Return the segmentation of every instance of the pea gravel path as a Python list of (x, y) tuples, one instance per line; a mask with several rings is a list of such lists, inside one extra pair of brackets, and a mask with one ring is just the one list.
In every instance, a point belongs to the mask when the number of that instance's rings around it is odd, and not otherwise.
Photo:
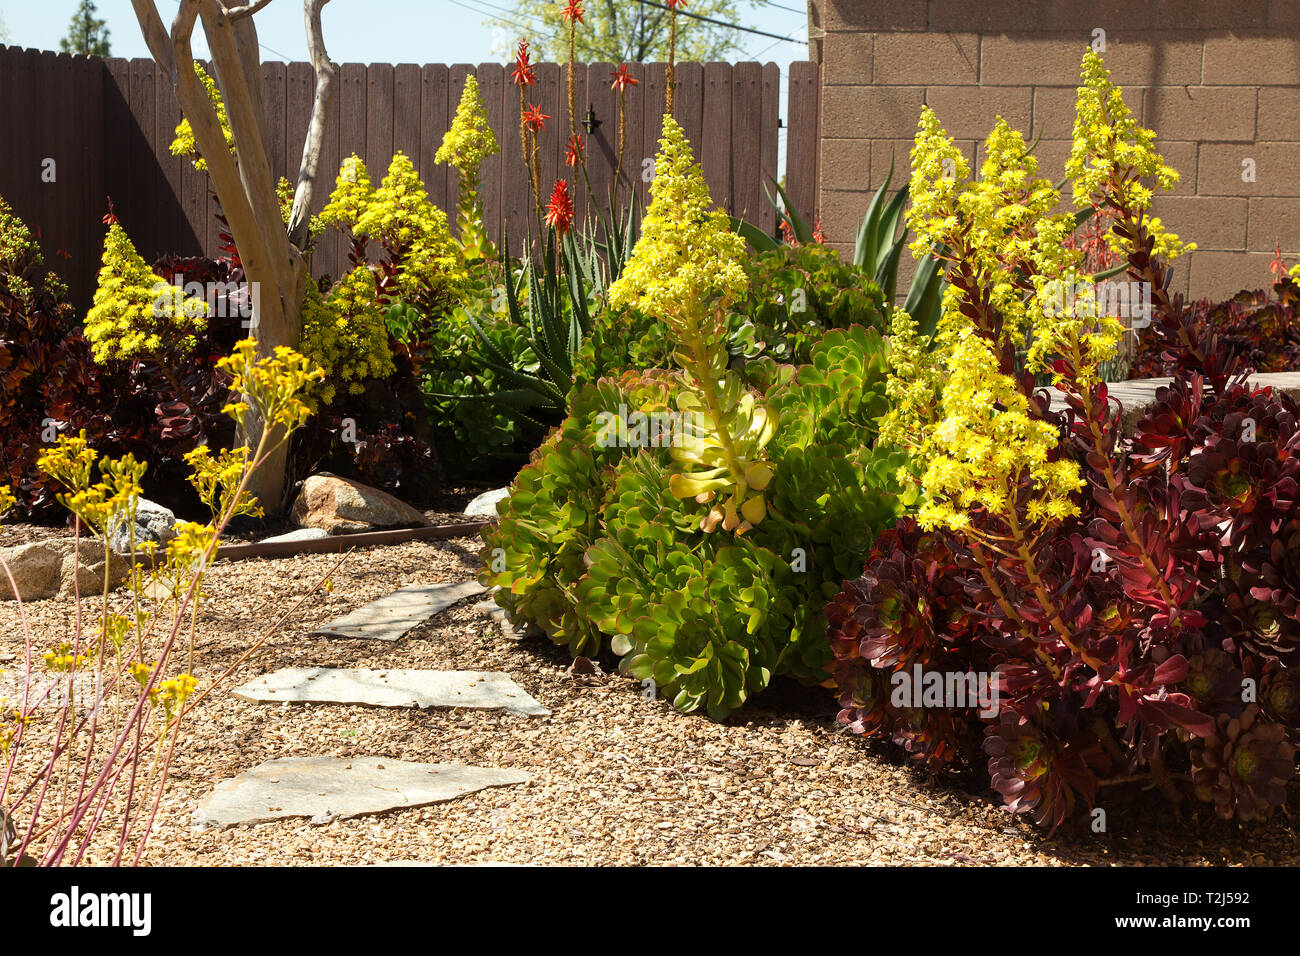
[[(333, 577), (333, 593), (318, 595), (303, 618), (270, 640), (259, 656), (196, 710), (146, 862), (161, 865), (357, 865), (412, 861), (436, 864), (890, 864), (927, 865), (1300, 864), (1300, 832), (1286, 816), (1252, 828), (1223, 823), (1199, 805), (1186, 808), (1181, 820), (1159, 799), (1134, 801), (1117, 792), (1107, 800), (1109, 833), (1044, 836), (1028, 823), (998, 810), (980, 793), (935, 781), (902, 765), (890, 748), (867, 744), (836, 727), (831, 697), (823, 690), (778, 686), (727, 724), (677, 714), (667, 702), (642, 699), (638, 682), (616, 675), (569, 676), (567, 655), (544, 640), (508, 641), (470, 599), (431, 619), (394, 644), (309, 636), (319, 624), (410, 583), (465, 580), (476, 572), (478, 539), (410, 543), (355, 552)], [(419, 762), (463, 763), (527, 771), (530, 784), (482, 791), (451, 802), (313, 826), (300, 819), (225, 829), (193, 827), (190, 812), (212, 787), (270, 758), (293, 756), (381, 757)], [(525, 720), (495, 711), (390, 709), (329, 705), (260, 705), (236, 699), (227, 690), (254, 676), (288, 666), (501, 670), (554, 713)], [(329, 570), (336, 557), (311, 554), (291, 559), (217, 563), (208, 575), (198, 645), (201, 686), (240, 653), (270, 611), (287, 607)], [(72, 617), (72, 603), (50, 599), (27, 607), (40, 639), (51, 645)], [(0, 656), (22, 652), (15, 607), (0, 603)]]

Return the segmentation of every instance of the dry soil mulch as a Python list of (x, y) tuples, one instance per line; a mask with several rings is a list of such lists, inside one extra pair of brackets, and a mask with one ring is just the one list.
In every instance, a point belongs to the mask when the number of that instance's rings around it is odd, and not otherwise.
[[(1194, 865), (1300, 864), (1300, 839), (1291, 817), (1245, 828), (1217, 820), (1204, 805), (1187, 806), (1180, 817), (1158, 797), (1114, 790), (1106, 798), (1107, 832), (1046, 835), (994, 806), (987, 794), (932, 779), (902, 764), (892, 750), (850, 736), (834, 723), (834, 704), (826, 690), (776, 687), (725, 724), (679, 714), (664, 700), (644, 700), (638, 682), (615, 674), (569, 675), (567, 655), (542, 639), (513, 643), (467, 599), (394, 644), (310, 637), (312, 627), (409, 583), (466, 580), (477, 569), (478, 539), (455, 539), (358, 550), (332, 575), (333, 591), (315, 596), (300, 617), (284, 625), (233, 682), (289, 665), (503, 670), (554, 713), (545, 719), (469, 710), (395, 710), (327, 705), (258, 705), (218, 691), (196, 710), (149, 853), (148, 863), (180, 865), (353, 865), (400, 861), (431, 863), (616, 864)], [(369, 756), (523, 769), (533, 776), (529, 784), (483, 791), (446, 803), (314, 826), (297, 819), (230, 829), (194, 828), (190, 812), (215, 784), (271, 758), (296, 755)], [(288, 559), (217, 563), (209, 573), (199, 627), (197, 676), (205, 686), (282, 610), (313, 588), (338, 559), (324, 554)], [(48, 645), (67, 632), (73, 604), (50, 599), (27, 606), (37, 634)], [(0, 602), (0, 657), (22, 651), (14, 605)]]

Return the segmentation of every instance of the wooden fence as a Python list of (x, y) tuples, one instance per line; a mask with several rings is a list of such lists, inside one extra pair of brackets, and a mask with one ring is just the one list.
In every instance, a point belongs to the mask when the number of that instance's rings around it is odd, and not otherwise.
[[(41, 235), (50, 265), (67, 278), (77, 308), (88, 307), (100, 258), (107, 198), (146, 261), (166, 252), (216, 255), (219, 224), (207, 174), (167, 151), (181, 116), (171, 83), (150, 59), (99, 59), (0, 46), (0, 193)], [(404, 65), (343, 63), (321, 167), (328, 179), (317, 192), (317, 209), (324, 205), (341, 161), (354, 152), (364, 159), (376, 183), (397, 150), (413, 158), (434, 203), (450, 212), (456, 203), (456, 173), (433, 160), (469, 74), (475, 74), (501, 151), (482, 166), (482, 193), (490, 235), (524, 236), (532, 207), (518, 135), (518, 93), (503, 65)], [(780, 115), (780, 71), (775, 64), (680, 63), (675, 113), (691, 140), (716, 202), (772, 233), (777, 222), (763, 185), (778, 177), (779, 125), (787, 127), (786, 184), (798, 209), (812, 210), (815, 202), (820, 81), (816, 63), (791, 64), (787, 112)], [(264, 63), (263, 88), (273, 174), (295, 180), (314, 94), (314, 77), (309, 63)], [(663, 112), (666, 67), (655, 63), (630, 66), (639, 83), (627, 91), (627, 139), (617, 198), (621, 207), (633, 196), (647, 201), (646, 161), (655, 153)], [(583, 118), (590, 108), (599, 124), (588, 141), (588, 168), (594, 194), (603, 202), (613, 189), (618, 148), (618, 94), (610, 89), (611, 63), (576, 67), (577, 104)], [(567, 136), (567, 66), (540, 63), (529, 99), (550, 116), (542, 142), (541, 166), (544, 189), (570, 171), (562, 164)], [(342, 238), (332, 230), (322, 237), (312, 263), (312, 273), (337, 275), (347, 264)], [(580, 216), (585, 210), (586, 190), (575, 183)]]

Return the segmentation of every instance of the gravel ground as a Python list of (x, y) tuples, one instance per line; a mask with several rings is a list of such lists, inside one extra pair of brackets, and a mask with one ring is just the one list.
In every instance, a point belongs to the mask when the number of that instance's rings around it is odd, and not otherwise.
[[(1177, 865), (1299, 864), (1300, 835), (1289, 817), (1246, 828), (1218, 821), (1203, 805), (1188, 806), (1179, 818), (1157, 796), (1108, 792), (1108, 833), (1044, 834), (1000, 810), (974, 785), (967, 790), (903, 766), (891, 749), (845, 735), (834, 722), (834, 704), (825, 690), (778, 686), (726, 724), (678, 714), (664, 701), (643, 699), (637, 682), (615, 674), (569, 675), (567, 655), (544, 640), (512, 643), (467, 600), (392, 644), (309, 637), (312, 627), (409, 583), (464, 580), (476, 569), (477, 538), (360, 549), (333, 576), (333, 592), (316, 596), (302, 617), (274, 636), (234, 681), (290, 665), (502, 670), (554, 712), (549, 718), (520, 718), (494, 712), (248, 704), (221, 690), (195, 709), (146, 862), (174, 865), (355, 865), (407, 860), (428, 863), (616, 864)], [(228, 829), (195, 829), (189, 821), (194, 806), (214, 785), (274, 756), (370, 756), (522, 769), (533, 775), (526, 785), (486, 790), (451, 802), (313, 827), (301, 819)], [(198, 638), (199, 682), (203, 687), (251, 642), (273, 609), (286, 608), (330, 570), (336, 557), (306, 555), (291, 559), (217, 563), (209, 573)], [(72, 602), (49, 600), (27, 606), (39, 639), (51, 645), (72, 617)], [(0, 657), (22, 651), (14, 604), (0, 602)]]

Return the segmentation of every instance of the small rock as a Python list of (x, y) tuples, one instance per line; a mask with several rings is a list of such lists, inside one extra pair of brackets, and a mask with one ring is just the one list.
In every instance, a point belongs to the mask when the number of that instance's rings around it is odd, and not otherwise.
[[(134, 539), (136, 546), (150, 542), (156, 543), (160, 549), (175, 537), (176, 516), (173, 511), (157, 503), (141, 497), (138, 501), (134, 525)], [(131, 547), (131, 526), (125, 520), (119, 520), (110, 526), (109, 540), (112, 550), (119, 554), (129, 554)]]
[(292, 518), (300, 528), (319, 528), (331, 534), (357, 533), (400, 526), (426, 526), (430, 523), (423, 513), (384, 492), (358, 482), (326, 474), (310, 476), (304, 483), (292, 507)]
[(585, 676), (600, 675), (603, 673), (598, 664), (584, 656), (577, 656), (566, 671), (569, 676)]
[(271, 543), (285, 543), (310, 540), (329, 537), (329, 532), (321, 528), (309, 527), (298, 529), (294, 531), (264, 539), (260, 543), (266, 544)]
[(507, 486), (480, 494), (470, 501), (463, 513), (468, 516), (496, 518), (498, 514), (498, 503), (509, 497), (510, 490)]
[[(17, 587), (18, 597), (25, 601), (38, 600), (57, 596), (63, 598), (72, 596), (78, 586), (83, 597), (100, 593), (103, 587), (106, 559), (103, 544), (97, 540), (61, 538), (0, 549), (0, 558), (8, 565)], [(108, 552), (110, 590), (121, 584), (129, 572), (129, 558)], [(7, 577), (0, 574), (0, 599), (12, 600), (14, 596)]]

